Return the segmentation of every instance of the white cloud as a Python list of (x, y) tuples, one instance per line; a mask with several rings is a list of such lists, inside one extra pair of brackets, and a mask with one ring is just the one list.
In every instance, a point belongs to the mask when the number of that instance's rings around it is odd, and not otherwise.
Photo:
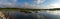
[(41, 3), (45, 2), (45, 0), (36, 0), (32, 3), (34, 4), (30, 6), (32, 6), (32, 8), (37, 9), (45, 9), (45, 8), (40, 6), (40, 2)]
[(16, 5), (14, 4), (16, 1), (17, 0), (12, 0), (14, 3), (11, 3), (6, 0), (1, 0), (0, 5), (2, 5), (2, 7), (14, 7)]
[[(36, 9), (46, 9), (48, 7), (41, 7), (40, 5), (34, 4), (33, 5), (28, 3), (29, 2), (24, 2), (26, 3), (19, 5), (21, 6), (16, 6), (16, 8), (25, 8)], [(14, 4), (9, 2), (2, 3), (4, 6), (9, 7), (15, 7), (15, 5)], [(35, 2), (39, 4), (44, 2), (46, 0), (39, 0), (36, 2), (35, 0)], [(16, 2), (16, 1), (17, 0), (13, 1)], [(40, 1), (41, 1), (41, 2), (40, 3)]]
[[(41, 9), (40, 5), (36, 5), (42, 3), (46, 0), (39, 0), (34, 2), (38, 3), (36, 4), (32, 4), (34, 5), (27, 3), (29, 2), (24, 2), (26, 3), (19, 5), (21, 6), (16, 6), (16, 8), (25, 8), (36, 9)], [(0, 5), (1, 4), (5, 6), (2, 7), (15, 7), (15, 4), (14, 4), (17, 0), (12, 0), (14, 3), (6, 2), (8, 1), (6, 0), (5, 1), (1, 1)]]
[[(39, 4), (44, 2), (46, 0), (37, 0), (39, 1), (36, 0), (32, 3), (34, 4), (30, 4), (26, 2), (20, 6), (24, 8), (36, 9), (46, 9), (44, 7), (42, 8)], [(38, 4), (38, 5), (37, 6), (37, 4)], [(24, 5), (25, 5), (25, 6), (24, 7)]]
[(51, 3), (46, 6), (41, 7), (43, 6), (39, 6), (39, 4), (44, 2), (46, 0), (40, 0), (36, 1), (33, 2), (36, 2), (38, 5), (35, 4), (31, 6), (35, 9), (51, 9), (56, 8), (60, 8), (60, 2), (55, 3)]
[(45, 0), (37, 0), (37, 4), (39, 4), (45, 2)]
[(6, 2), (8, 3), (2, 3), (2, 5), (4, 5), (6, 7), (12, 7), (12, 3)]
[(41, 2), (41, 0), (37, 0), (37, 4), (40, 4)]
[(60, 3), (52, 3), (54, 4), (50, 4), (43, 8), (50, 8), (48, 9), (56, 8), (60, 8)]
[(38, 7), (34, 4), (30, 4), (27, 2), (26, 2), (19, 7), (24, 8), (34, 9), (41, 8), (39, 7)]
[(46, 0), (35, 0), (34, 2), (38, 4), (42, 3)]
[(16, 1), (18, 0), (13, 0)]
[(53, 3), (55, 4), (51, 4), (49, 5), (54, 7), (52, 8), (60, 8), (60, 3)]

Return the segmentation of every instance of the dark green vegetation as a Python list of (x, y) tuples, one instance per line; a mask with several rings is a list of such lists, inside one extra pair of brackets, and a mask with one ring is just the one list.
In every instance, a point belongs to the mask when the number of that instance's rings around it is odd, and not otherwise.
[(19, 8), (0, 8), (0, 10), (8, 10), (15, 11), (19, 10), (21, 12), (30, 13), (32, 13), (28, 11), (35, 11), (46, 10), (54, 11), (55, 10), (60, 10), (60, 8), (48, 9), (31, 9)]
[(60, 8), (48, 9), (30, 9), (18, 8), (0, 8), (0, 10), (30, 10), (35, 11), (46, 10), (60, 10)]

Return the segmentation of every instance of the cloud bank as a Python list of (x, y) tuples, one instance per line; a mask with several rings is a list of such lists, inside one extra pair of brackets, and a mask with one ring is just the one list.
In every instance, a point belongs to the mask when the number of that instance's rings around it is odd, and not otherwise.
[[(30, 3), (26, 2), (20, 5), (16, 6), (16, 4), (17, 0), (9, 0), (13, 2), (11, 3), (12, 2), (8, 2), (8, 0), (1, 0), (1, 3), (0, 1), (1, 8), (7, 8), (5, 7), (12, 8), (28, 8), (32, 9), (30, 8), (35, 9), (40, 9), (40, 5), (39, 4), (44, 2), (46, 0), (37, 0), (33, 1), (33, 4), (28, 4)], [(34, 5), (34, 3), (35, 3), (35, 4)]]
[[(6, 8), (7, 6), (8, 8), (30, 8), (30, 9), (50, 9), (50, 8), (60, 8), (60, 4), (58, 0), (58, 3), (51, 3), (47, 5), (47, 4), (45, 4), (46, 6), (43, 5), (43, 7), (40, 4), (43, 3), (48, 0), (34, 0), (33, 3), (30, 4), (28, 2), (24, 2), (23, 4), (18, 5), (16, 4), (17, 0), (10, 0), (11, 2), (8, 2), (8, 0), (2, 0), (0, 1), (0, 6), (1, 8)], [(47, 3), (47, 2), (46, 2)]]
[[(8, 8), (6, 7), (10, 8), (8, 7), (14, 7), (16, 5), (13, 3), (7, 1), (9, 0), (1, 0), (0, 3), (0, 7), (3, 8)], [(11, 0), (11, 1), (15, 2), (17, 0)]]

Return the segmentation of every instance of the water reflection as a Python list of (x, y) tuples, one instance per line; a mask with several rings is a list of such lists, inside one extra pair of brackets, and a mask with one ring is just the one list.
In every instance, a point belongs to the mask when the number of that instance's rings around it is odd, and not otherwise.
[(9, 13), (9, 16), (13, 19), (60, 19), (60, 10), (51, 11), (47, 10), (40, 10), (42, 11), (37, 11), (39, 13), (35, 13), (37, 12), (35, 11), (29, 11), (33, 13), (28, 13), (26, 16), (23, 12), (17, 11), (8, 11), (7, 14)]
[[(40, 12), (41, 15), (40, 16), (42, 15), (43, 16), (45, 17), (45, 19), (60, 19), (60, 14), (59, 15), (60, 11), (56, 10), (55, 11), (49, 11), (49, 10), (45, 11), (44, 12), (42, 11), (42, 12)], [(42, 13), (43, 12), (43, 13)]]

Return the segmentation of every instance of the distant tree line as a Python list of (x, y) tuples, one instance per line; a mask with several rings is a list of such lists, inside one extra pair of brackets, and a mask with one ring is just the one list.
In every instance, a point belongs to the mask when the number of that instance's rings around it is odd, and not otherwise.
[(31, 9), (19, 8), (0, 8), (0, 10), (30, 10), (35, 11), (46, 10), (60, 10), (60, 8), (48, 9)]

